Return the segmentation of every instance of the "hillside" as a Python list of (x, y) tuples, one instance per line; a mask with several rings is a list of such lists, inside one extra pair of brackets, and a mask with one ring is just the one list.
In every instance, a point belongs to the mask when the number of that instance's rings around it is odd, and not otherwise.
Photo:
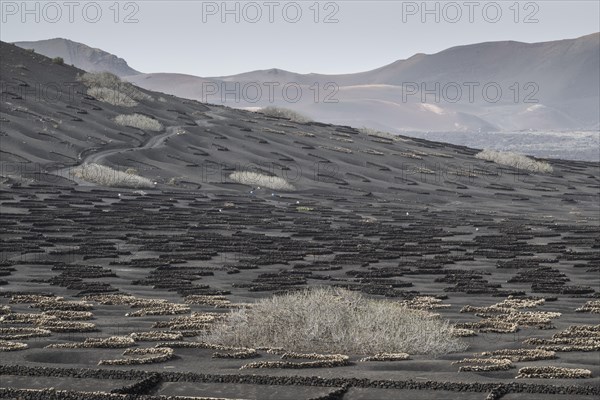
[[(478, 150), (399, 136), (394, 138), (374, 136), (349, 127), (315, 123), (300, 124), (251, 112), (195, 102), (148, 92), (149, 98), (130, 108), (109, 105), (87, 95), (85, 86), (77, 83), (78, 69), (52, 64), (48, 59), (7, 44), (2, 44), (2, 80), (14, 85), (12, 92), (3, 93), (8, 100), (3, 103), (3, 160), (11, 162), (32, 162), (49, 171), (59, 166), (71, 166), (91, 160), (124, 169), (135, 168), (144, 176), (164, 184), (173, 180), (184, 182), (192, 188), (244, 190), (243, 186), (231, 183), (227, 177), (235, 170), (255, 170), (287, 179), (302, 193), (338, 194), (351, 197), (368, 195), (383, 199), (420, 202), (424, 194), (432, 204), (443, 204), (469, 208), (476, 197), (492, 206), (499, 195), (513, 203), (528, 198), (527, 209), (541, 209), (551, 207), (562, 210), (565, 198), (589, 203), (595, 198), (598, 179), (594, 172), (597, 164), (559, 161), (550, 161), (556, 172), (547, 176), (512, 169), (474, 158)], [(73, 99), (65, 95), (58, 101), (40, 101), (32, 95), (19, 99), (17, 91), (25, 86), (34, 87), (43, 82), (57, 80), (77, 85)], [(159, 121), (165, 129), (157, 133), (119, 125), (114, 121), (117, 114), (145, 114)], [(582, 183), (576, 191), (570, 189), (573, 179)]]
[[(477, 149), (317, 122), (301, 122), (180, 98), (133, 87), (107, 75), (84, 75), (84, 71), (1, 41), (0, 207), (2, 211), (0, 277), (0, 398), (134, 399), (179, 400), (194, 398), (267, 400), (328, 399), (480, 399), (585, 400), (600, 396), (599, 326), (594, 324), (600, 302), (599, 163), (558, 160), (531, 160), (517, 168), (479, 159)], [(294, 322), (308, 315), (308, 344), (323, 336), (316, 349), (294, 351), (294, 340), (281, 347), (258, 337), (243, 345), (213, 335), (246, 322), (265, 332), (295, 333)], [(287, 314), (278, 313), (288, 294), (317, 293), (324, 287), (337, 294), (320, 301), (292, 303)], [(357, 323), (350, 331), (337, 313), (321, 314), (321, 306), (342, 307)], [(262, 299), (270, 299), (275, 312), (247, 318)], [(336, 350), (360, 335), (367, 345)], [(383, 353), (377, 342), (390, 338), (393, 353)], [(341, 325), (344, 341), (329, 327)], [(394, 310), (403, 319), (389, 318), (389, 310)]]
[[(453, 47), (432, 55), (419, 54), (370, 71), (344, 75), (301, 74), (274, 68), (221, 77), (202, 77), (166, 72), (142, 74), (129, 68), (123, 60), (102, 51), (64, 39), (16, 43), (22, 47), (30, 47), (47, 56), (61, 56), (69, 63), (88, 71), (106, 70), (126, 78), (140, 87), (186, 98), (241, 108), (275, 105), (295, 109), (319, 121), (360, 127), (365, 126), (395, 133), (424, 132), (493, 132), (597, 130), (600, 125), (599, 113), (600, 103), (600, 32), (578, 38), (538, 43), (524, 43), (511, 41), (482, 43)], [(299, 85), (302, 93), (298, 100), (287, 101), (281, 88), (286, 85)], [(553, 155), (557, 152), (544, 151), (544, 142), (558, 143), (551, 135), (535, 144), (542, 154)], [(584, 153), (591, 143), (587, 140), (576, 143), (577, 150)], [(273, 99), (269, 99), (266, 83), (277, 85)], [(242, 88), (259, 84), (263, 94), (256, 94), (253, 89), (247, 92)], [(585, 154), (584, 159), (597, 160), (597, 154)], [(452, 135), (447, 135), (449, 141), (460, 142)], [(234, 83), (240, 84), (239, 89), (232, 89)], [(230, 92), (225, 96), (226, 83)]]

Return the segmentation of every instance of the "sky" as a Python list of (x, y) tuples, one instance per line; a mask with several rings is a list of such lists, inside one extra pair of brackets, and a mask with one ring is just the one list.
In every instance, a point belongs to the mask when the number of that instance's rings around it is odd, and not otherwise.
[(131, 67), (143, 72), (175, 72), (208, 77), (229, 75), (260, 69), (278, 68), (300, 73), (312, 72), (329, 74), (348, 73), (370, 70), (419, 53), (432, 54), (453, 46), (492, 41), (512, 40), (526, 42), (536, 42), (574, 38), (600, 31), (600, 2), (596, 0), (586, 1), (429, 1), (288, 1), (114, 1), (1, 1), (0, 39), (8, 42), (37, 40), (62, 37), (107, 51), (125, 59)]

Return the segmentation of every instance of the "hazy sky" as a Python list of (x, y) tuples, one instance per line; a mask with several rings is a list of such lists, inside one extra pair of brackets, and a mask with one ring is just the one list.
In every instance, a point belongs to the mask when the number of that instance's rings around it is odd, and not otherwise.
[(228, 2), (224, 5), (222, 1), (83, 1), (29, 2), (1, 0), (2, 22), (0, 30), (1, 39), (8, 42), (63, 37), (105, 50), (126, 59), (132, 68), (145, 72), (177, 72), (205, 76), (227, 75), (259, 69), (278, 68), (304, 73), (345, 73), (369, 70), (418, 53), (434, 53), (453, 46), (487, 41), (510, 40), (533, 42), (577, 37), (599, 31), (600, 1), (447, 1), (429, 2), (391, 1), (250, 1)]

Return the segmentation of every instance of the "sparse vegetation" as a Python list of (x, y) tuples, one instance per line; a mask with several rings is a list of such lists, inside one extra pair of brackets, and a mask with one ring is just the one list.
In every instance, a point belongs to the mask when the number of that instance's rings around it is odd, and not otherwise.
[(141, 114), (132, 114), (126, 115), (122, 114), (115, 117), (115, 122), (120, 125), (132, 127), (147, 131), (161, 131), (163, 128), (162, 124), (156, 120)]
[(70, 173), (74, 176), (85, 181), (105, 186), (116, 187), (141, 188), (150, 188), (155, 186), (152, 181), (146, 178), (113, 169), (109, 167), (94, 163), (90, 164), (83, 164), (73, 169)]
[(87, 94), (95, 98), (100, 101), (116, 106), (127, 107), (135, 107), (138, 103), (124, 93), (120, 92), (120, 91), (105, 87), (92, 87), (88, 89)]
[(64, 59), (61, 57), (56, 57), (52, 59), (52, 63), (55, 64), (60, 65), (64, 65)]
[(281, 347), (291, 351), (303, 352), (308, 351), (353, 353), (358, 354), (397, 353), (403, 352), (411, 354), (442, 354), (465, 349), (465, 344), (452, 336), (452, 328), (448, 323), (434, 317), (428, 312), (409, 309), (397, 302), (368, 299), (358, 293), (336, 288), (319, 288), (296, 292), (258, 301), (250, 308), (233, 311), (223, 322), (216, 324), (206, 337), (208, 342), (241, 347)]
[(382, 140), (386, 142), (391, 141), (389, 142), (398, 141), (401, 139), (399, 137), (388, 132), (379, 131), (375, 129), (364, 127), (359, 129), (359, 133), (360, 132), (369, 136), (373, 137), (373, 138)]
[(295, 111), (285, 108), (275, 107), (269, 106), (271, 107), (265, 107), (259, 110), (260, 113), (268, 116), (280, 118), (285, 118), (290, 120), (294, 122), (303, 123), (311, 122), (311, 119)]
[(497, 151), (486, 149), (476, 155), (475, 157), (480, 159), (494, 162), (498, 164), (513, 167), (520, 170), (536, 173), (552, 173), (553, 169), (551, 165), (546, 162), (541, 161), (537, 161), (531, 158), (514, 152)]
[(280, 177), (266, 175), (254, 172), (235, 172), (228, 176), (232, 181), (250, 186), (259, 186), (275, 190), (290, 191), (295, 190), (294, 186), (289, 183), (284, 179)]
[(86, 73), (78, 77), (79, 81), (88, 87), (88, 95), (92, 96), (99, 100), (116, 106), (131, 107), (137, 105), (139, 101), (154, 101), (153, 97), (143, 92), (133, 85), (127, 82), (124, 82), (117, 76), (108, 72), (99, 72), (95, 73)]

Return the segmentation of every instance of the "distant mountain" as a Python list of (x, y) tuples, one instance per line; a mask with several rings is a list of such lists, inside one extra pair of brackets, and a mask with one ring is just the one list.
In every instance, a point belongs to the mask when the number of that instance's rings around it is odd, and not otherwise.
[(28, 49), (33, 49), (38, 53), (50, 57), (62, 57), (67, 64), (71, 64), (86, 71), (95, 72), (107, 71), (119, 76), (135, 75), (140, 73), (129, 66), (125, 60), (102, 50), (90, 47), (84, 44), (61, 38), (28, 42), (15, 42), (14, 44), (20, 47)]
[[(432, 55), (418, 54), (371, 71), (341, 75), (299, 74), (279, 69), (259, 70), (237, 75), (211, 78), (166, 74), (146, 74), (129, 77), (130, 81), (144, 88), (215, 103), (221, 103), (236, 107), (259, 107), (274, 105), (295, 109), (319, 121), (370, 127), (399, 133), (410, 131), (447, 131), (468, 132), (493, 131), (597, 129), (599, 122), (600, 92), (600, 32), (578, 38), (540, 43), (524, 43), (511, 41), (483, 43), (454, 47)], [(298, 84), (304, 93), (298, 102), (285, 101), (281, 88), (288, 84)], [(251, 89), (257, 82), (264, 91), (257, 101), (251, 101), (253, 94), (244, 93), (244, 87)], [(266, 82), (279, 84), (274, 91), (274, 103), (270, 104)], [(339, 89), (336, 93), (326, 86), (330, 81)], [(235, 90), (235, 82), (240, 84), (237, 98), (230, 92)], [(329, 95), (338, 102), (332, 103), (322, 102)], [(315, 86), (319, 89), (319, 102), (315, 102)]]
[[(371, 71), (342, 75), (300, 74), (279, 69), (258, 70), (236, 75), (209, 78), (173, 73), (140, 74), (130, 69), (124, 61), (104, 52), (62, 39), (41, 42), (17, 43), (22, 47), (38, 48), (43, 55), (66, 57), (57, 50), (70, 48), (83, 49), (75, 52), (80, 61), (74, 65), (87, 70), (97, 70), (98, 60), (119, 60), (119, 63), (102, 62), (111, 66), (113, 72), (143, 88), (210, 103), (251, 109), (274, 105), (299, 111), (318, 121), (377, 129), (398, 133), (423, 132), (488, 132), (597, 130), (600, 122), (600, 32), (578, 38), (538, 43), (525, 43), (510, 41), (481, 43), (454, 47), (432, 55), (418, 54)], [(299, 86), (302, 93), (297, 100), (293, 99)], [(115, 72), (115, 65), (127, 67)]]

